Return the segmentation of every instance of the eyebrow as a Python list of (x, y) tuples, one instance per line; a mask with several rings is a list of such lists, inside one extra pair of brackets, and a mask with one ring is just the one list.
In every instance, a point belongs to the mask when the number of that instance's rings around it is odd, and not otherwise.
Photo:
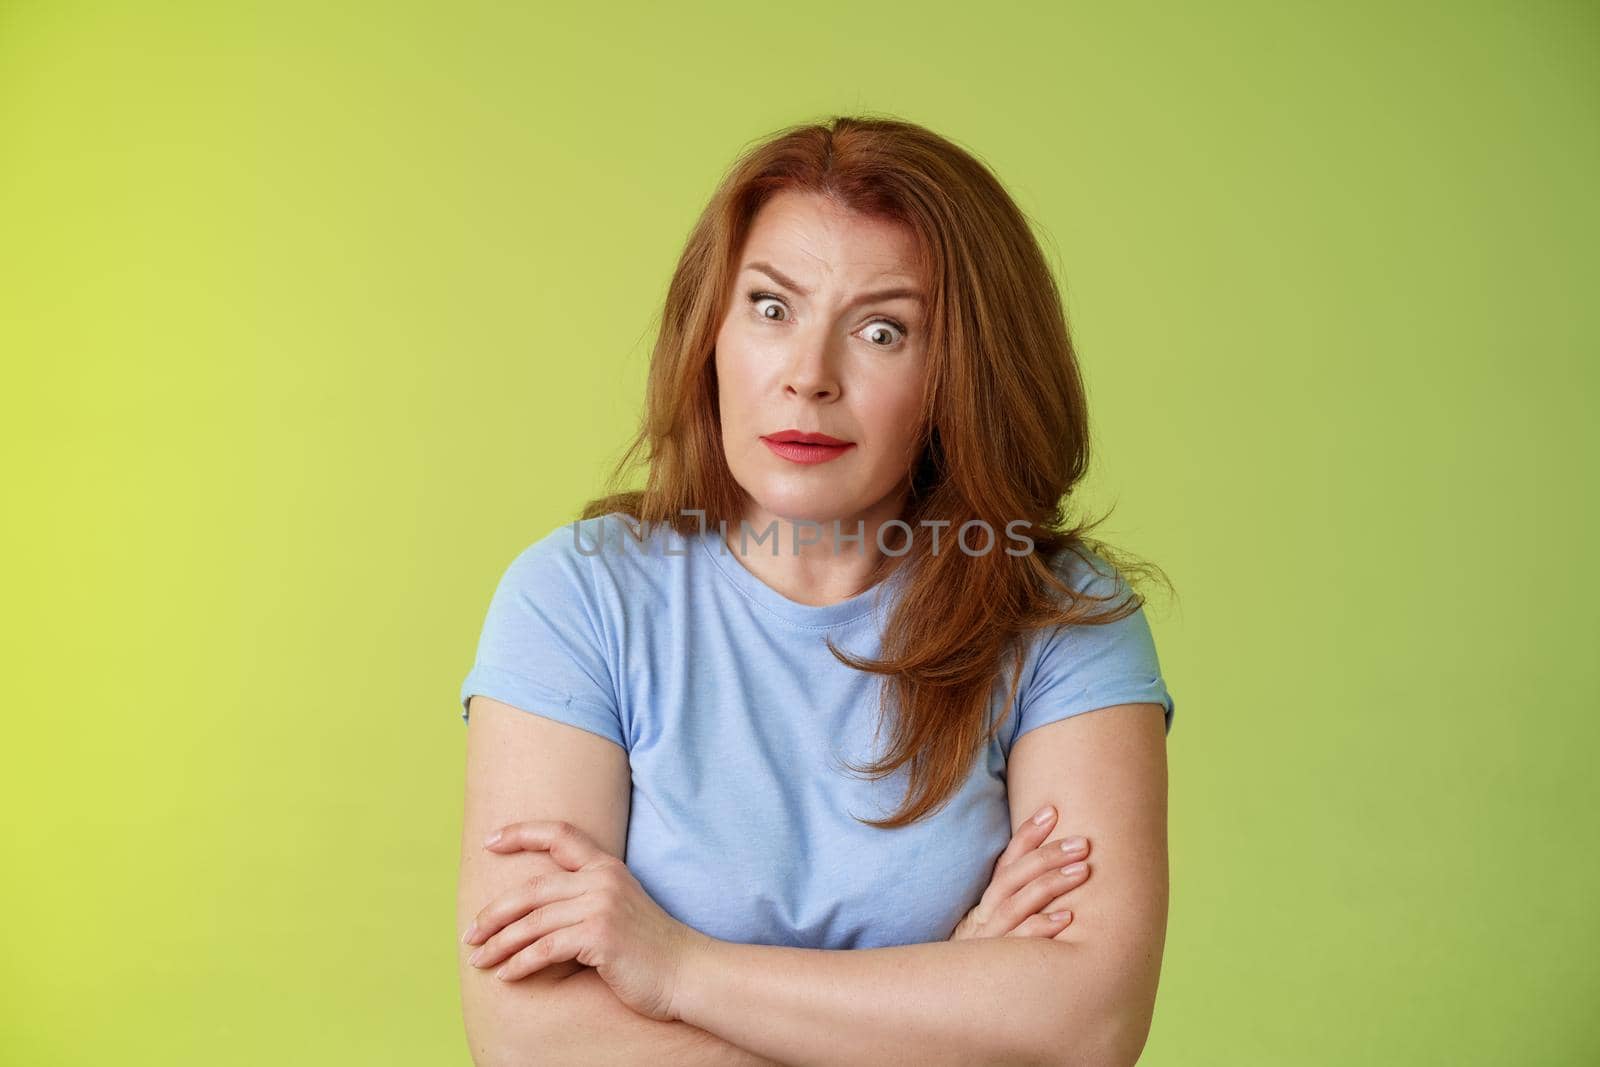
[[(864, 294), (854, 304), (875, 302), (905, 298), (927, 303), (919, 288), (897, 287)], [(798, 284), (771, 265), (764, 262), (752, 262), (743, 269), (759, 271), (781, 285), (803, 296), (810, 297), (812, 293)]]

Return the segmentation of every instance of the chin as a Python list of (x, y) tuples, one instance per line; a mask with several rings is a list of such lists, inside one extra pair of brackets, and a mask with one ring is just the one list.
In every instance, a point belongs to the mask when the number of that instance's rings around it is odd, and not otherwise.
[(810, 521), (827, 524), (837, 517), (852, 513), (851, 503), (836, 491), (820, 491), (815, 487), (798, 487), (769, 484), (757, 486), (758, 491), (750, 494), (755, 503), (766, 513), (788, 522)]

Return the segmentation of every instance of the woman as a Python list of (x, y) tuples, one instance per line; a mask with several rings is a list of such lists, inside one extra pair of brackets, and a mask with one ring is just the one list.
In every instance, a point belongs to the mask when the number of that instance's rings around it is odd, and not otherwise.
[[(1165, 738), (1173, 712), (1132, 574), (1060, 508), (1088, 466), (1085, 397), (1056, 287), (1024, 218), (987, 168), (949, 141), (910, 123), (844, 117), (786, 131), (741, 158), (702, 215), (674, 273), (652, 362), (644, 424), (603, 497), (517, 556), (500, 580), (461, 696), (470, 737), (460, 899), (463, 1009), (477, 1062), (960, 1062), (1133, 1063), (1149, 1031), (1166, 923)], [(641, 450), (649, 460), (643, 491), (615, 491)], [(1047, 839), (1060, 810), (1074, 835)], [(1088, 881), (1086, 835), (1095, 839), (1095, 877)]]

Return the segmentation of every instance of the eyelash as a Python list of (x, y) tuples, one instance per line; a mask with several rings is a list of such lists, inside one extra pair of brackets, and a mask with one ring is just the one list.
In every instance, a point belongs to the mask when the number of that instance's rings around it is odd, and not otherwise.
[[(900, 347), (909, 339), (910, 332), (905, 325), (892, 317), (880, 315), (874, 318), (871, 322), (884, 322), (895, 328), (901, 335), (900, 340), (892, 345), (871, 345), (887, 351)], [(763, 300), (775, 300), (783, 304), (787, 311), (788, 305), (782, 298), (769, 292), (761, 291), (749, 291), (747, 298), (749, 303), (752, 307)]]

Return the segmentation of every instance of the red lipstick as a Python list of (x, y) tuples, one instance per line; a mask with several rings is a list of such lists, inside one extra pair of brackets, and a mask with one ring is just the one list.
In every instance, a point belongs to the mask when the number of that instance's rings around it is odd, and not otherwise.
[(762, 441), (774, 453), (784, 459), (801, 464), (818, 464), (837, 458), (854, 447), (854, 443), (838, 439), (826, 434), (789, 429), (760, 437)]

